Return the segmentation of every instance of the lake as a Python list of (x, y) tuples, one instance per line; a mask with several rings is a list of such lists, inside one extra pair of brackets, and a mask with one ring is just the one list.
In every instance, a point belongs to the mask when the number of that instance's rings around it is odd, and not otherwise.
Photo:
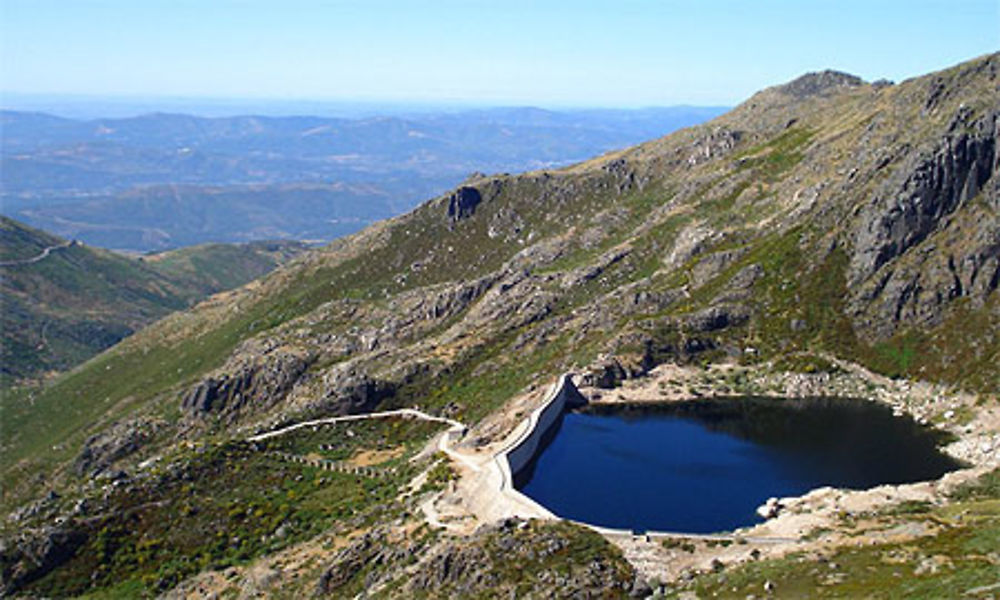
[(796, 496), (822, 486), (858, 489), (935, 479), (963, 465), (937, 450), (942, 434), (917, 424), (909, 417), (894, 417), (889, 407), (862, 400), (820, 398), (794, 399), (733, 398), (638, 406), (590, 406), (580, 411), (566, 413), (548, 435), (542, 452), (514, 478), (517, 488), (559, 516), (596, 525), (634, 530), (703, 533), (727, 531), (762, 521), (754, 511), (770, 497)]

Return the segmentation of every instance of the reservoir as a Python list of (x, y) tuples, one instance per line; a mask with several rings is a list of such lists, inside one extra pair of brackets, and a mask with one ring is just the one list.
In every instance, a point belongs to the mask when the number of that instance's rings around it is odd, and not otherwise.
[(664, 531), (694, 533), (722, 532), (761, 522), (755, 510), (770, 497), (796, 496), (822, 486), (857, 489), (935, 479), (963, 465), (937, 450), (942, 434), (916, 424), (910, 417), (895, 417), (886, 406), (862, 400), (820, 398), (796, 399), (731, 398), (652, 405), (591, 406), (579, 411), (565, 413), (548, 433), (543, 450), (515, 476), (515, 487), (559, 516), (596, 525), (639, 531)]

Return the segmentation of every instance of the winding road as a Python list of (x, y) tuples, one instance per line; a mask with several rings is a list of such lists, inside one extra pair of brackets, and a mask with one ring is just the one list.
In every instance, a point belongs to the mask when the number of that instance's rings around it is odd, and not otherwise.
[(41, 253), (31, 258), (11, 261), (0, 261), (0, 267), (18, 266), (23, 265), (36, 263), (48, 257), (52, 251), (64, 248), (67, 248), (74, 244), (73, 240), (64, 242), (64, 243), (44, 248)]

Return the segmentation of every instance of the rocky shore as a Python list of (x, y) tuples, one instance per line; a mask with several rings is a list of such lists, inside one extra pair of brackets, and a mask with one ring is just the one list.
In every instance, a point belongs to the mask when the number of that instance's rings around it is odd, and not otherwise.
[[(644, 577), (653, 581), (668, 582), (693, 577), (695, 573), (718, 571), (721, 565), (740, 564), (797, 552), (819, 552), (845, 544), (863, 544), (916, 538), (928, 534), (926, 527), (904, 527), (888, 531), (878, 530), (878, 519), (864, 519), (904, 503), (944, 504), (950, 492), (1000, 465), (1000, 406), (980, 396), (958, 392), (944, 385), (889, 379), (856, 365), (826, 357), (831, 367), (826, 373), (799, 373), (776, 370), (768, 366), (744, 366), (732, 363), (713, 364), (706, 367), (661, 365), (644, 376), (626, 379), (617, 388), (582, 384), (599, 382), (609, 360), (580, 376), (580, 391), (591, 403), (608, 404), (671, 402), (742, 395), (782, 398), (827, 396), (865, 398), (891, 406), (897, 415), (908, 414), (922, 424), (946, 430), (954, 439), (941, 450), (969, 464), (969, 468), (945, 475), (941, 480), (902, 485), (885, 485), (861, 492), (822, 487), (797, 498), (774, 498), (760, 508), (767, 511), (765, 523), (735, 531), (732, 544), (678, 537), (674, 544), (645, 536), (609, 536)], [(773, 542), (758, 542), (769, 537)]]

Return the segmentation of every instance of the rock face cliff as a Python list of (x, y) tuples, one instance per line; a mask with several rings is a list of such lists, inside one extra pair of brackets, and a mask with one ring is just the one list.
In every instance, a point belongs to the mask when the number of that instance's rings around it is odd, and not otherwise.
[(235, 415), (244, 409), (261, 410), (281, 401), (307, 369), (312, 357), (289, 352), (271, 352), (266, 355), (266, 360), (243, 366), (235, 371), (221, 374), (219, 378), (206, 378), (188, 391), (181, 400), (181, 408), (192, 415), (217, 414)]
[[(938, 323), (947, 304), (959, 298), (968, 298), (973, 306), (982, 307), (997, 287), (1000, 270), (1000, 232), (995, 214), (1000, 205), (997, 146), (1000, 135), (1000, 109), (976, 117), (962, 104), (956, 112), (944, 136), (926, 149), (896, 157), (901, 163), (857, 213), (851, 232), (854, 245), (848, 282), (864, 291), (852, 298), (852, 306), (867, 329), (882, 337), (892, 333), (901, 321), (924, 326)], [(958, 241), (939, 249), (931, 238)], [(986, 211), (973, 221), (967, 217)]]

